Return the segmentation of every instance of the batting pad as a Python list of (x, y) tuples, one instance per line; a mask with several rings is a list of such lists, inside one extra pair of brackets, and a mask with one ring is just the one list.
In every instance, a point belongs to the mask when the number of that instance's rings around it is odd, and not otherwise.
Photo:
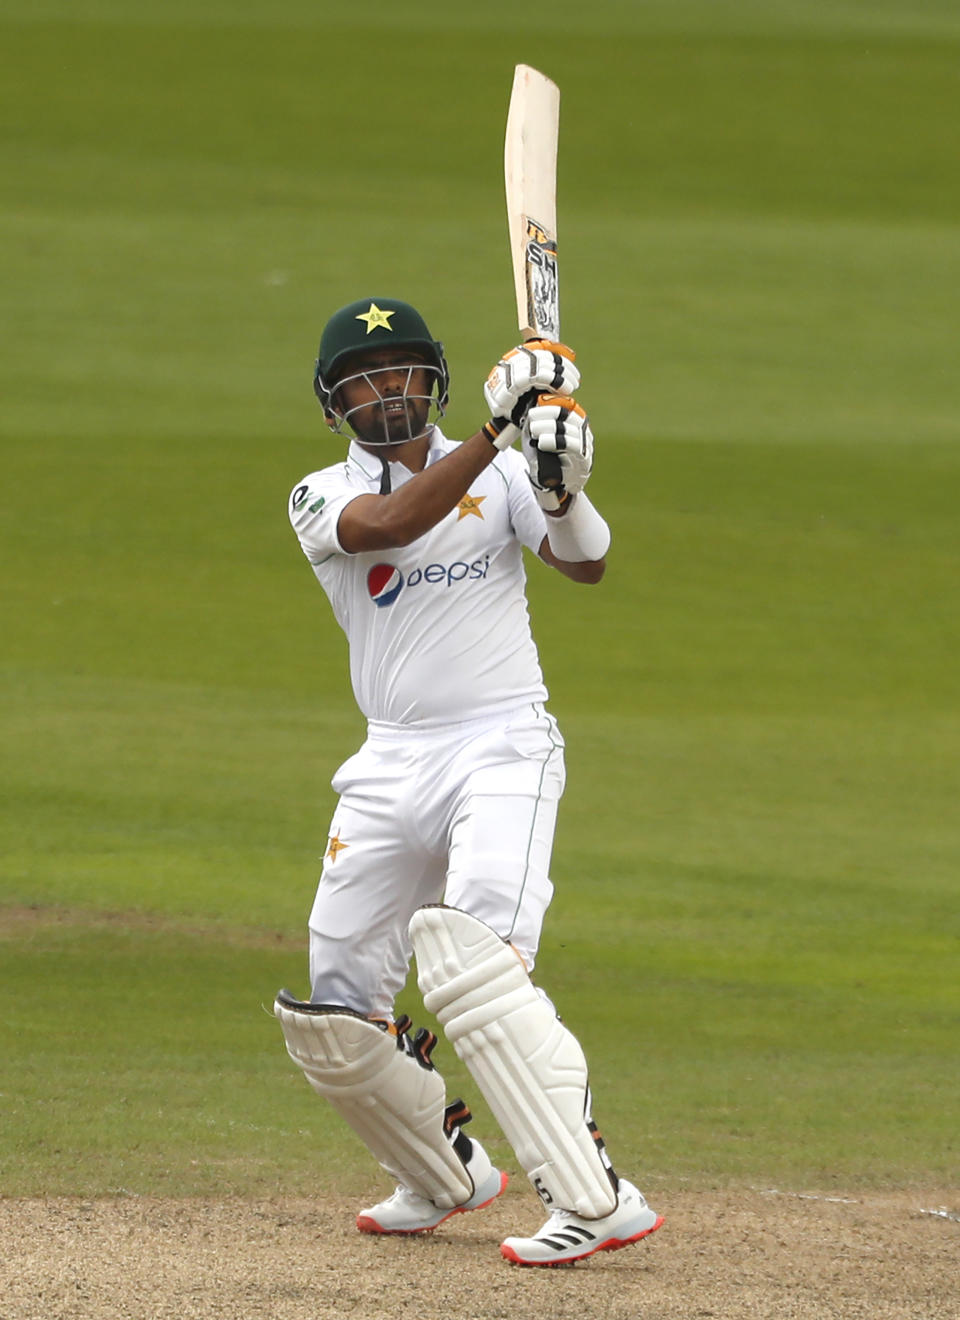
[(375, 1022), (348, 1009), (302, 1003), (282, 990), (274, 1003), (274, 1013), (281, 1023), (289, 1055), (303, 1070), (311, 1086), (328, 1100), (367, 1146), (379, 1163), (399, 1182), (443, 1208), (457, 1208), (474, 1194), (473, 1180), (444, 1132), (445, 1087), (440, 1074), (431, 1066), (425, 1067), (399, 1046), (397, 1036)]
[(417, 960), (418, 980), (427, 1009), (438, 1017), (451, 1043), (478, 1085), (535, 1189), (549, 1208), (570, 1210), (585, 1218), (600, 1218), (612, 1212), (618, 1203), (613, 1183), (588, 1124), (589, 1091), (586, 1061), (582, 1049), (532, 983), (520, 959), (510, 945), (482, 922), (457, 908), (427, 905), (414, 913), (409, 930)]

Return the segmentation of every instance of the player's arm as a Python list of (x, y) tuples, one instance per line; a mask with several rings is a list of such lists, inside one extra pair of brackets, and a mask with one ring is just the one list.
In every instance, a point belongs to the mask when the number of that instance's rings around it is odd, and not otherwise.
[(498, 449), (485, 432), (479, 431), (437, 462), (416, 475), (397, 490), (386, 495), (363, 494), (347, 504), (340, 515), (336, 533), (341, 546), (348, 553), (394, 548), (410, 544), (440, 522), (461, 500), (473, 482), (497, 456)]
[(561, 346), (538, 342), (512, 349), (493, 367), (483, 391), (492, 417), (483, 428), (436, 463), (425, 469), (390, 495), (360, 495), (343, 509), (336, 530), (341, 547), (349, 553), (395, 548), (410, 544), (440, 522), (461, 500), (475, 480), (502, 450), (519, 438), (522, 421), (529, 402), (538, 389), (574, 389), (580, 380), (569, 351)]
[[(573, 581), (595, 585), (603, 578), (611, 538), (608, 526), (586, 495), (584, 489), (593, 467), (594, 440), (588, 417), (572, 397), (561, 395), (540, 395), (528, 410), (522, 432), (522, 449), (528, 463), (529, 478), (535, 494), (547, 518), (547, 534), (539, 548), (540, 558)], [(541, 485), (538, 458), (541, 453), (553, 453), (559, 459), (563, 484), (557, 487)]]

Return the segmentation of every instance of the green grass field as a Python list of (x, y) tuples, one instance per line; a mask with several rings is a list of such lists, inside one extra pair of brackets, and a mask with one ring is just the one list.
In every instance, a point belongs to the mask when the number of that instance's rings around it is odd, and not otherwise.
[[(596, 0), (557, 0), (525, 37), (502, 0), (459, 18), (453, 5), (187, 0), (38, 0), (1, 10), (0, 167), (3, 626), (0, 761), (0, 1195), (321, 1193), (371, 1182), (368, 1157), (290, 1066), (268, 1007), (278, 986), (306, 989), (305, 926), (333, 802), (328, 777), (363, 735), (346, 680), (345, 646), (288, 527), (283, 502), (294, 480), (337, 457), (309, 387), (316, 340), (330, 310), (368, 292), (411, 298), (447, 345), (454, 381), (449, 433), (466, 436), (482, 419), (481, 380), (515, 335), (501, 183), (502, 134), (513, 63), (534, 62), (562, 84), (560, 230), (565, 333), (578, 350), (599, 453), (591, 490), (615, 530), (615, 551), (604, 586), (589, 593), (531, 565), (531, 609), (571, 771), (554, 860), (557, 891), (538, 974), (589, 1051), (598, 1116), (617, 1162), (648, 1186), (956, 1186), (960, 1096), (960, 517), (960, 174), (960, 14), (949, 0)], [(474, 1091), (446, 1049), (451, 1088)]]

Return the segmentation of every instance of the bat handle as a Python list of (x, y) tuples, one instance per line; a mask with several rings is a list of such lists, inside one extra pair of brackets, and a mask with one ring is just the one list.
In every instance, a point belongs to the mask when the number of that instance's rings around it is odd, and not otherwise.
[[(563, 468), (556, 453), (538, 453), (538, 480), (542, 487), (553, 489), (563, 486)], [(547, 336), (532, 335), (528, 334), (525, 338), (525, 342), (528, 347), (535, 346), (551, 350), (571, 360), (576, 356), (565, 344), (552, 340)], [(522, 402), (528, 405), (534, 401), (535, 392), (531, 391)]]
[(558, 457), (555, 453), (549, 452), (538, 453), (538, 478), (541, 486), (547, 488), (555, 488), (563, 485), (563, 469)]

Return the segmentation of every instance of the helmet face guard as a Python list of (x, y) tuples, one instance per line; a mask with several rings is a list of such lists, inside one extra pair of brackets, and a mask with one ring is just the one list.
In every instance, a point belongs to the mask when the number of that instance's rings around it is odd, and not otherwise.
[[(449, 398), (449, 372), (441, 343), (432, 337), (423, 318), (411, 305), (396, 299), (361, 299), (338, 310), (324, 328), (314, 372), (314, 390), (323, 408), (329, 426), (340, 433), (345, 423), (353, 429), (349, 414), (360, 412), (358, 407), (341, 413), (335, 405), (335, 397), (340, 386), (349, 380), (364, 379), (379, 400), (384, 430), (382, 441), (373, 435), (362, 437), (367, 444), (399, 444), (413, 438), (410, 406), (414, 416), (421, 411), (420, 403), (426, 398), (443, 415)], [(400, 365), (407, 367), (406, 386), (401, 396), (383, 394), (378, 386), (377, 374), (388, 370), (379, 366), (363, 367), (363, 356), (379, 353), (386, 349), (410, 349), (411, 361)], [(409, 392), (416, 368), (427, 369), (435, 379), (429, 396)], [(390, 423), (387, 407), (392, 411), (399, 396), (407, 418), (406, 434), (397, 434), (404, 429)]]
[[(330, 393), (331, 403), (326, 413), (328, 423), (333, 431), (344, 435), (346, 427), (364, 443), (370, 445), (398, 445), (417, 438), (429, 429), (431, 408), (436, 407), (440, 417), (439, 394), (443, 387), (442, 374), (437, 366), (412, 360), (387, 366), (364, 366), (359, 362), (355, 371), (346, 366), (346, 373), (337, 379)], [(345, 408), (337, 397), (349, 384), (362, 381), (367, 388), (367, 398)], [(425, 387), (420, 384), (425, 376), (427, 380)]]

